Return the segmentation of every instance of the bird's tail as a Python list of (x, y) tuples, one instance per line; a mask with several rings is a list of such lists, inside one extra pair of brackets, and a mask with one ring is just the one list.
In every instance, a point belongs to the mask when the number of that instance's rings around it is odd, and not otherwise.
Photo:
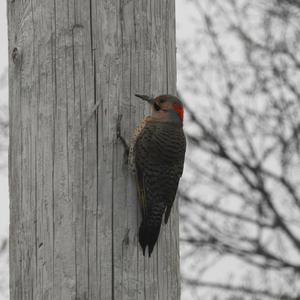
[(159, 235), (161, 224), (161, 220), (160, 220), (154, 224), (151, 221), (151, 225), (148, 223), (146, 219), (144, 219), (141, 224), (139, 230), (139, 242), (143, 250), (143, 254), (145, 257), (145, 251), (147, 246), (148, 246), (148, 250), (149, 256), (150, 257)]

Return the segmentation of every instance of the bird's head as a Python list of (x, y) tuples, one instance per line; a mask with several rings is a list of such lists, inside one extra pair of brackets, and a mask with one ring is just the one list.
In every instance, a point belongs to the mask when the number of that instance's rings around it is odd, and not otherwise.
[(152, 115), (157, 118), (168, 121), (183, 122), (184, 112), (184, 110), (182, 102), (176, 97), (172, 95), (161, 95), (154, 98), (150, 97), (146, 95), (134, 94), (138, 97), (145, 101), (146, 101), (153, 107), (153, 111)]

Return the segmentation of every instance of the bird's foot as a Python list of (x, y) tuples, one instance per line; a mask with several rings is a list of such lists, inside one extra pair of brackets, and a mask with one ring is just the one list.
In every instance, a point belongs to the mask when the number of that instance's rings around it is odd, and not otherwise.
[(126, 162), (128, 162), (129, 148), (129, 147), (125, 139), (121, 134), (121, 126), (122, 114), (120, 114), (117, 119), (117, 137), (121, 142), (123, 144), (125, 151), (124, 155), (126, 158)]

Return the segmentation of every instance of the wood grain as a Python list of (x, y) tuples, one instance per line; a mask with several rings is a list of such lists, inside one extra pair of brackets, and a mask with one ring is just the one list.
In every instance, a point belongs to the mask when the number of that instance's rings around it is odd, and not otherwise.
[(9, 52), (10, 148), (9, 155), (10, 213), (10, 295), (12, 300), (29, 299), (163, 299), (180, 299), (179, 255), (178, 240), (178, 208), (176, 202), (168, 226), (162, 226), (160, 238), (151, 258), (144, 257), (138, 242), (137, 234), (141, 216), (136, 197), (135, 185), (124, 161), (124, 150), (121, 143), (116, 139), (116, 122), (118, 115), (122, 114), (122, 133), (129, 141), (136, 126), (149, 111), (145, 104), (132, 95), (136, 93), (155, 95), (166, 93), (176, 93), (175, 12), (175, 0), (89, 0), (33, 0), (13, 1), (7, 0), (8, 12)]

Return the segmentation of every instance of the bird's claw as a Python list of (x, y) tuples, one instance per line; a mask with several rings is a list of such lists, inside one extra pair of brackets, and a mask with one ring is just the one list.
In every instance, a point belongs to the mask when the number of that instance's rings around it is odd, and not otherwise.
[[(126, 158), (128, 158), (129, 152), (129, 147), (126, 141), (122, 135), (121, 134), (121, 121), (123, 116), (121, 113), (119, 116), (118, 114), (117, 123), (116, 134), (118, 139), (121, 141), (125, 149), (125, 152)], [(129, 159), (125, 159), (127, 160)]]

